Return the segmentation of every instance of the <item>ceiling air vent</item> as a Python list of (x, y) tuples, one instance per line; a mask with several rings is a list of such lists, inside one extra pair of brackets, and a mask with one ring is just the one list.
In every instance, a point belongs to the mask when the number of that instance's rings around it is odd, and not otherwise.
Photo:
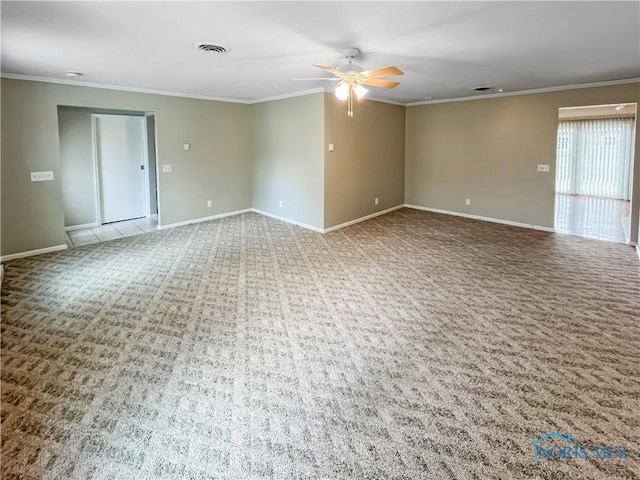
[(230, 50), (229, 49), (223, 46), (209, 43), (199, 43), (201, 44), (197, 44), (197, 48), (202, 51), (210, 53), (221, 54), (226, 53)]

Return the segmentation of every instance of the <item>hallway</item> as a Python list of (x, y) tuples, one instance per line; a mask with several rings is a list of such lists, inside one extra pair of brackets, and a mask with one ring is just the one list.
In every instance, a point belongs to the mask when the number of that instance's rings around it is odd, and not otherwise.
[(69, 248), (107, 241), (134, 235), (138, 235), (157, 230), (158, 220), (158, 215), (151, 215), (150, 219), (145, 217), (118, 222), (114, 222), (97, 227), (83, 229), (70, 231), (66, 234), (66, 241)]

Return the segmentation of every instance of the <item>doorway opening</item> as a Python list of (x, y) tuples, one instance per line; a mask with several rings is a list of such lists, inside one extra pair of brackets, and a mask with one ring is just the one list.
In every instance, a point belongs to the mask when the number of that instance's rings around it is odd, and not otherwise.
[(559, 108), (556, 161), (554, 226), (556, 232), (628, 244), (630, 239), (631, 198), (632, 190), (634, 147), (634, 135), (637, 110), (636, 103)]
[(140, 228), (126, 228), (128, 223), (142, 223), (145, 228), (157, 225), (158, 202), (155, 118), (153, 113), (145, 112), (59, 106), (58, 111), (62, 186), (65, 228), (73, 245), (92, 243), (140, 232)]

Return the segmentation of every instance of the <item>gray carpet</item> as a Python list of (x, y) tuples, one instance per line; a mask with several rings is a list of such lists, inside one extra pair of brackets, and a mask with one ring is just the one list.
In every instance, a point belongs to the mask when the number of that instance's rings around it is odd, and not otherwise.
[[(637, 253), (626, 246), (404, 209), (324, 236), (253, 213), (5, 263), (2, 291), (2, 479), (241, 479), (249, 478), (542, 479), (635, 479), (640, 471), (640, 282)], [(533, 440), (549, 432), (570, 433), (577, 446), (626, 446), (627, 458), (533, 460)]]

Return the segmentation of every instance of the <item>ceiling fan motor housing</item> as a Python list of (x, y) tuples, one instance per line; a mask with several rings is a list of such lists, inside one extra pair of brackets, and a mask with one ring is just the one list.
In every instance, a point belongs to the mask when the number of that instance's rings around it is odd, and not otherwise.
[(343, 56), (347, 58), (352, 58), (351, 59), (356, 57), (362, 52), (356, 47), (345, 47), (347, 48), (343, 48), (341, 52)]
[(353, 47), (342, 48), (342, 55), (346, 58), (348, 62), (344, 64), (340, 65), (335, 69), (343, 73), (361, 73), (363, 69), (360, 66), (352, 64), (352, 60), (356, 57), (361, 53), (360, 49)]

